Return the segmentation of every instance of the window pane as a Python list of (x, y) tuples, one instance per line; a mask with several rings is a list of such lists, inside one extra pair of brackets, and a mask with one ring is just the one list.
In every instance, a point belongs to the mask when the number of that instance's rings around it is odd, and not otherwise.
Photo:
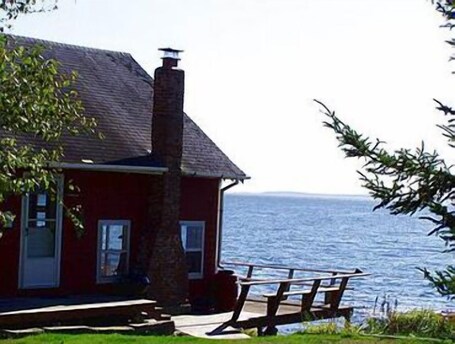
[(113, 262), (112, 256), (107, 254), (108, 253), (102, 253), (101, 256), (101, 276), (106, 277), (113, 276), (114, 274), (115, 266), (115, 262)]
[(34, 219), (40, 218), (37, 216), (41, 216), (41, 218), (52, 219), (56, 219), (56, 204), (55, 200), (56, 199), (52, 200), (47, 193), (37, 193), (39, 194), (34, 193), (29, 195), (29, 218)]
[(29, 227), (27, 230), (27, 257), (31, 258), (35, 258), (54, 257), (55, 253), (55, 222), (36, 221), (35, 225), (36, 224), (43, 224), (42, 226), (38, 226), (34, 225), (34, 222), (30, 222)]
[(130, 228), (129, 223), (130, 222), (120, 221), (105, 220), (107, 221), (101, 221), (99, 225), (99, 251), (100, 263), (98, 268), (99, 270), (99, 276), (108, 280), (114, 281), (116, 277), (124, 275), (128, 273), (128, 253), (129, 249), (128, 236)]
[(109, 227), (108, 248), (110, 249), (117, 250), (121, 250), (126, 249), (126, 227), (125, 229), (123, 225), (110, 225)]
[(187, 227), (186, 249), (202, 249), (202, 233), (203, 231), (201, 226), (191, 225)]
[(101, 236), (101, 248), (104, 252), (107, 248), (107, 227), (106, 225), (102, 225)]
[[(37, 212), (37, 214), (36, 219), (39, 220), (45, 220), (46, 218), (46, 213), (42, 212)], [(36, 221), (36, 226), (39, 227), (44, 227), (46, 223), (45, 221)]]
[(128, 256), (126, 252), (122, 252), (121, 254), (120, 252), (120, 256), (116, 270), (116, 274), (120, 276), (123, 276), (127, 274), (128, 270), (128, 263), (127, 258)]
[(201, 273), (202, 271), (202, 252), (187, 252), (186, 254), (186, 258), (188, 270), (189, 273)]
[(47, 194), (38, 194), (37, 197), (37, 206), (43, 207), (46, 206), (47, 202)]
[(187, 248), (187, 226), (185, 225), (181, 225), (181, 237), (184, 250), (188, 249)]
[(123, 253), (102, 253), (101, 258), (101, 276), (105, 277), (120, 276), (127, 274), (127, 253), (125, 252)]
[(28, 221), (28, 225), (27, 228), (51, 228), (53, 231), (55, 228), (56, 220), (49, 220), (45, 219), (47, 220), (36, 220)]

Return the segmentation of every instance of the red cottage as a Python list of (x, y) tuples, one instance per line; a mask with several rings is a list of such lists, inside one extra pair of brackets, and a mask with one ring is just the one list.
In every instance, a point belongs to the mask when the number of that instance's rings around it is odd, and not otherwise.
[[(82, 204), (85, 227), (83, 238), (78, 238), (71, 222), (63, 214), (62, 207), (43, 192), (10, 199), (1, 207), (16, 213), (16, 221), (3, 234), (0, 244), (0, 297), (23, 296), (44, 296), (111, 293), (119, 292), (119, 285), (132, 276), (148, 271), (152, 288), (157, 277), (140, 265), (141, 255), (156, 244), (166, 233), (166, 226), (179, 225), (188, 269), (190, 302), (210, 297), (219, 263), (220, 231), (222, 219), (223, 181), (231, 180), (227, 187), (248, 178), (183, 111), (184, 72), (176, 68), (179, 57), (175, 51), (165, 51), (163, 66), (157, 69), (154, 81), (130, 54), (82, 47), (22, 37), (9, 37), (17, 44), (27, 45), (40, 44), (45, 47), (45, 53), (59, 61), (64, 72), (77, 71), (79, 77), (76, 86), (88, 117), (96, 117), (103, 140), (87, 136), (66, 136), (62, 140), (65, 151), (59, 196), (68, 206)], [(79, 193), (63, 191), (66, 180), (71, 180), (81, 189)], [(166, 298), (165, 292), (157, 290), (161, 298)]]

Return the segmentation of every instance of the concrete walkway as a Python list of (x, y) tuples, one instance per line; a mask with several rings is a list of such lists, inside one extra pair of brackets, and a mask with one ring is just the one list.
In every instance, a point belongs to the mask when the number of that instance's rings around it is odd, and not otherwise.
[[(188, 335), (201, 338), (220, 339), (246, 339), (251, 337), (233, 328), (229, 328), (223, 331), (223, 334), (212, 336), (206, 334), (210, 332), (223, 323), (229, 320), (232, 315), (232, 311), (227, 313), (223, 313), (208, 315), (187, 315), (173, 316), (172, 319), (175, 323), (176, 330)], [(258, 316), (258, 314), (244, 311), (239, 319), (245, 319)]]

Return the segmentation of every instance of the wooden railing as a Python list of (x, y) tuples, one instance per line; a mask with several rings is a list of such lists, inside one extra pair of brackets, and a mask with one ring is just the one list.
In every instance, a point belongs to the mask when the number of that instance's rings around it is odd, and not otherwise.
[(222, 262), (221, 265), (224, 266), (248, 267), (252, 274), (254, 269), (262, 269), (285, 270), (289, 270), (306, 272), (321, 273), (331, 273), (335, 274), (344, 273), (352, 273), (358, 270), (334, 270), (307, 268), (295, 267), (291, 267), (282, 265), (268, 264), (261, 264), (242, 262), (234, 261), (229, 262)]
[[(246, 267), (247, 271), (246, 276), (239, 276), (240, 293), (230, 320), (221, 325), (209, 334), (215, 335), (220, 333), (230, 326), (237, 328), (258, 328), (258, 333), (262, 333), (262, 328), (267, 327), (266, 333), (272, 334), (276, 331), (275, 326), (289, 323), (300, 322), (304, 319), (310, 320), (341, 316), (349, 317), (353, 308), (340, 309), (341, 300), (351, 278), (364, 277), (370, 275), (358, 269), (349, 271), (343, 270), (327, 270), (259, 264), (236, 262), (225, 262), (224, 266)], [(267, 304), (266, 315), (240, 321), (240, 315), (248, 298), (252, 286), (275, 286), (275, 291), (262, 294)], [(292, 296), (301, 297), (298, 312), (278, 315), (278, 310), (283, 301)], [(253, 273), (263, 269), (282, 270), (287, 272), (287, 278), (256, 278)], [(318, 293), (324, 293), (324, 302), (319, 304), (314, 301)], [(308, 277), (295, 278), (295, 272), (303, 272), (314, 275)]]

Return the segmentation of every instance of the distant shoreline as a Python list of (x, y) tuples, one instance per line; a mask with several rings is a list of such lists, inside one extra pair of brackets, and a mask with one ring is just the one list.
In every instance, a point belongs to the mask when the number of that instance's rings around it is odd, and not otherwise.
[(366, 194), (320, 194), (314, 193), (296, 192), (276, 191), (278, 192), (271, 191), (267, 192), (234, 192), (227, 194), (234, 196), (255, 196), (278, 197), (284, 197), (307, 198), (327, 198), (348, 199), (374, 200), (373, 198)]

